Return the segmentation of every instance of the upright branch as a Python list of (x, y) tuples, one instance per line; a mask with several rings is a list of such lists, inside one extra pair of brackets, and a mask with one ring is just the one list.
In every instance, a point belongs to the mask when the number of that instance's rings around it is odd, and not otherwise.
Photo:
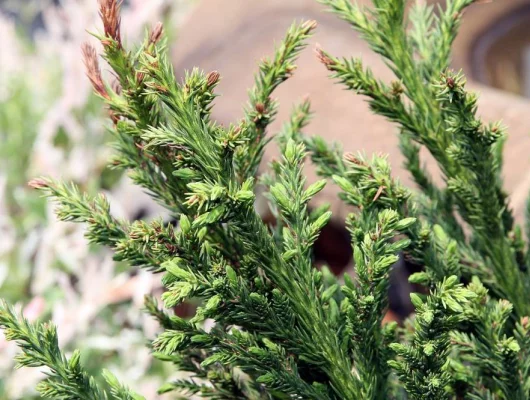
[(256, 175), (258, 167), (263, 156), (264, 149), (269, 140), (265, 138), (267, 126), (274, 120), (277, 108), (276, 101), (271, 97), (275, 89), (292, 75), (296, 68), (294, 62), (301, 51), (305, 48), (307, 39), (317, 25), (316, 21), (306, 21), (299, 24), (292, 25), (283, 41), (277, 49), (272, 59), (263, 59), (259, 66), (259, 72), (255, 78), (255, 85), (249, 92), (249, 103), (245, 110), (245, 116), (239, 128), (246, 131), (247, 143), (236, 152), (236, 167), (241, 180)]
[(416, 294), (412, 294), (412, 300), (416, 308), (416, 317), (414, 321), (414, 334), (411, 344), (393, 343), (392, 348), (398, 356), (397, 360), (390, 361), (390, 365), (395, 369), (407, 392), (412, 399), (430, 399), (435, 400), (451, 398), (447, 388), (452, 378), (448, 370), (448, 361), (450, 349), (450, 332), (465, 318), (464, 309), (469, 301), (475, 297), (475, 293), (459, 285), (456, 276), (451, 276), (441, 282), (425, 301)]
[[(349, 88), (367, 97), (372, 110), (399, 125), (401, 138), (401, 147), (407, 161), (405, 165), (431, 204), (424, 208), (429, 217), (434, 217), (429, 208), (436, 207), (439, 223), (465, 247), (465, 241), (472, 239), (474, 247), (487, 255), (486, 266), (489, 271), (488, 285), (493, 292), (510, 300), (518, 316), (524, 316), (530, 311), (526, 303), (524, 291), (528, 288), (529, 280), (524, 259), (524, 250), (514, 237), (520, 229), (515, 227), (499, 174), (502, 160), (497, 154), (503, 143), (503, 130), (499, 124), (486, 125), (477, 117), (476, 96), (467, 92), (462, 74), (449, 71), (450, 49), (465, 9), (474, 0), (448, 0), (436, 15), (430, 7), (419, 4), (412, 7), (409, 17), (412, 29), (408, 31), (405, 16), (405, 2), (400, 0), (384, 1), (373, 0), (374, 8), (370, 9), (341, 0), (323, 0), (326, 5), (354, 27), (378, 54), (385, 58), (398, 80), (387, 84), (376, 79), (369, 69), (364, 68), (360, 60), (340, 60), (317, 48), (318, 58), (333, 75)], [(422, 167), (419, 158), (420, 147), (425, 147), (437, 161), (448, 187), (441, 188), (434, 184)], [(470, 234), (464, 235), (465, 229), (455, 216), (458, 212), (469, 228)]]

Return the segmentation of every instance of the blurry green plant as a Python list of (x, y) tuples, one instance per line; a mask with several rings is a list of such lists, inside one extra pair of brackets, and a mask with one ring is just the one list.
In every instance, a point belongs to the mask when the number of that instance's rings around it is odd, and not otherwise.
[[(29, 190), (25, 184), (33, 175), (32, 166), (33, 145), (38, 136), (38, 129), (41, 124), (50, 104), (60, 96), (57, 90), (45, 94), (47, 101), (34, 104), (31, 100), (35, 90), (21, 77), (14, 77), (14, 81), (7, 90), (9, 94), (0, 104), (0, 138), (2, 145), (0, 149), (0, 167), (5, 178), (3, 193), (5, 211), (14, 228), (13, 236), (14, 242), (23, 241), (28, 233), (49, 222), (46, 213), (46, 201)], [(10, 268), (5, 280), (0, 283), (0, 290), (5, 298), (11, 301), (27, 301), (30, 295), (31, 271), (31, 260), (20, 255), (20, 246), (14, 246), (12, 251), (2, 257)], [(89, 182), (83, 182), (84, 187), (97, 191), (103, 188), (108, 189), (117, 181), (115, 176), (110, 179), (109, 174), (101, 170), (99, 174), (94, 174)], [(100, 118), (101, 101), (91, 100), (83, 110), (79, 110), (81, 116), (80, 123), (84, 124), (87, 119)], [(68, 146), (68, 137), (60, 127), (55, 137), (54, 144), (58, 147)], [(100, 141), (85, 145), (97, 147), (104, 145), (104, 137), (99, 135)], [(58, 76), (58, 71), (48, 71), (53, 76)], [(50, 82), (56, 80), (52, 77)], [(54, 89), (50, 83), (50, 89)]]
[[(191, 378), (171, 381), (160, 388), (161, 393), (173, 392), (185, 399), (194, 395), (215, 399), (530, 399), (529, 249), (513, 220), (501, 182), (503, 130), (498, 124), (486, 125), (476, 115), (476, 96), (466, 91), (463, 76), (448, 69), (451, 44), (456, 35), (463, 10), (474, 0), (448, 0), (438, 14), (421, 2), (412, 5), (407, 21), (405, 0), (374, 0), (372, 10), (341, 0), (322, 1), (353, 26), (388, 64), (398, 79), (388, 85), (379, 80), (357, 60), (340, 60), (319, 49), (318, 57), (340, 82), (368, 98), (372, 110), (398, 124), (408, 168), (421, 190), (416, 195), (392, 178), (386, 157), (367, 158), (345, 153), (318, 137), (306, 138), (301, 133), (310, 116), (308, 101), (296, 107), (277, 139), (282, 155), (262, 178), (277, 225), (267, 226), (254, 209), (254, 191), (267, 138), (266, 129), (275, 116), (277, 104), (271, 97), (274, 89), (294, 72), (295, 60), (316, 25), (314, 21), (293, 24), (271, 59), (262, 60), (243, 119), (225, 128), (209, 118), (219, 74), (190, 71), (182, 83), (177, 83), (166, 53), (161, 24), (152, 30), (138, 49), (126, 50), (121, 40), (118, 2), (109, 0), (102, 3), (103, 34), (97, 35), (104, 47), (104, 56), (120, 82), (112, 88), (103, 81), (94, 47), (84, 46), (85, 65), (95, 90), (109, 107), (116, 150), (113, 167), (129, 170), (131, 178), (179, 220), (178, 229), (159, 220), (129, 222), (113, 217), (106, 197), (85, 195), (74, 185), (40, 177), (30, 184), (57, 201), (59, 219), (86, 223), (88, 241), (113, 247), (116, 259), (160, 273), (165, 287), (161, 308), (154, 298), (146, 298), (146, 309), (164, 329), (149, 345), (155, 357), (191, 374)], [(59, 349), (56, 330), (47, 324), (29, 324), (5, 303), (0, 310), (0, 322), (8, 339), (18, 341), (23, 353), (17, 358), (21, 366), (47, 366), (51, 371), (38, 388), (44, 398), (137, 399), (144, 398), (123, 386), (108, 372), (103, 373), (107, 385), (98, 385), (82, 367), (77, 352), (67, 359)], [(326, 269), (318, 270), (312, 265), (312, 245), (332, 215), (325, 206), (309, 212), (308, 202), (325, 187), (327, 177), (342, 189), (341, 200), (357, 209), (345, 221), (351, 232), (356, 276), (345, 276), (343, 284)], [(388, 303), (389, 272), (401, 253), (424, 268), (410, 280), (425, 286), (425, 294), (411, 294), (416, 313), (404, 328), (382, 322)], [(419, 151), (423, 146), (434, 156), (448, 185), (439, 188), (420, 166)], [(307, 186), (301, 168), (308, 153), (324, 179)], [(183, 319), (169, 312), (177, 305), (198, 299), (202, 302), (191, 319)]]

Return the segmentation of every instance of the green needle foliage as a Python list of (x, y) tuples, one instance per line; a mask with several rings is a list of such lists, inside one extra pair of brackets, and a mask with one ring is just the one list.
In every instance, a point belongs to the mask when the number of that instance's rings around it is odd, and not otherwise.
[[(224, 128), (209, 117), (219, 74), (191, 70), (179, 84), (167, 56), (161, 25), (156, 25), (139, 48), (127, 50), (120, 39), (119, 3), (109, 0), (100, 3), (105, 33), (97, 36), (118, 82), (109, 86), (102, 79), (95, 50), (88, 45), (83, 49), (88, 74), (97, 94), (108, 103), (116, 151), (113, 167), (124, 169), (178, 220), (178, 227), (158, 221), (117, 221), (104, 197), (89, 198), (71, 185), (45, 179), (32, 180), (31, 185), (56, 201), (58, 218), (86, 223), (88, 240), (113, 248), (117, 258), (159, 274), (166, 289), (161, 300), (146, 298), (146, 310), (161, 323), (161, 333), (150, 343), (153, 355), (189, 375), (163, 385), (159, 392), (213, 399), (310, 399), (339, 400), (376, 399), (530, 399), (529, 251), (519, 228), (514, 223), (500, 176), (504, 130), (497, 124), (484, 124), (476, 115), (476, 96), (466, 90), (464, 75), (449, 70), (450, 49), (464, 10), (474, 0), (450, 0), (436, 12), (421, 2), (408, 6), (404, 0), (374, 0), (371, 10), (344, 0), (321, 1), (354, 27), (395, 73), (395, 82), (381, 82), (358, 60), (339, 59), (319, 49), (318, 58), (339, 82), (367, 98), (372, 110), (398, 125), (401, 148), (419, 191), (413, 192), (392, 177), (386, 157), (343, 154), (339, 145), (329, 145), (322, 139), (301, 134), (311, 115), (308, 100), (296, 106), (277, 138), (282, 158), (272, 162), (268, 173), (257, 175), (268, 138), (267, 129), (278, 109), (272, 91), (295, 72), (295, 60), (317, 23), (312, 21), (293, 24), (271, 58), (262, 61), (241, 120)], [(107, 372), (103, 374), (109, 387), (99, 388), (81, 367), (77, 351), (68, 360), (58, 349), (55, 329), (41, 324), (31, 325), (4, 304), (0, 305), (0, 324), (9, 340), (19, 341), (22, 352), (18, 359), (21, 366), (48, 366), (48, 378), (38, 387), (44, 397), (67, 399), (140, 399)], [(310, 209), (310, 200), (323, 189), (329, 179), (341, 189), (340, 199), (355, 208), (345, 222), (351, 233), (355, 275), (339, 280), (326, 269), (313, 266), (312, 246), (331, 216), (327, 206)], [(400, 255), (423, 268), (410, 279), (425, 289), (410, 296), (417, 312), (402, 326), (382, 323), (388, 307), (389, 274)], [(264, 185), (275, 225), (266, 225), (254, 208), (257, 181)], [(421, 166), (420, 149), (430, 151), (444, 175), (445, 186), (437, 185)], [(308, 155), (323, 179), (307, 186), (302, 170)], [(177, 316), (171, 310), (183, 303), (199, 304), (190, 319)]]
[(110, 388), (110, 396), (102, 390), (80, 365), (80, 352), (76, 350), (70, 358), (66, 358), (59, 348), (57, 332), (54, 326), (46, 324), (31, 324), (21, 316), (16, 314), (5, 302), (0, 302), (0, 325), (4, 330), (5, 339), (16, 341), (23, 352), (16, 357), (17, 367), (45, 367), (49, 368), (48, 378), (40, 382), (37, 389), (43, 398), (60, 399), (72, 399), (93, 400), (108, 399), (140, 400), (144, 398), (134, 393), (118, 383), (117, 379), (108, 371), (104, 371), (103, 375)]

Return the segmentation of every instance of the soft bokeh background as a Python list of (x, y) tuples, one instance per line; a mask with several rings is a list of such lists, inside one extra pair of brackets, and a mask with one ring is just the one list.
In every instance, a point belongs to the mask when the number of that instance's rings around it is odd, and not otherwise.
[[(0, 36), (2, 43), (0, 51), (0, 296), (24, 308), (25, 317), (51, 319), (59, 328), (61, 345), (66, 349), (81, 348), (89, 368), (99, 373), (103, 362), (119, 376), (150, 398), (156, 398), (156, 390), (164, 374), (152, 361), (146, 346), (146, 337), (153, 337), (158, 325), (142, 312), (143, 295), (156, 290), (152, 274), (142, 271), (133, 271), (112, 261), (112, 253), (102, 248), (92, 248), (83, 237), (84, 226), (78, 224), (57, 222), (52, 205), (25, 185), (34, 176), (50, 176), (76, 182), (83, 189), (92, 193), (102, 191), (110, 198), (115, 215), (129, 219), (152, 215), (159, 212), (151, 201), (138, 189), (129, 184), (127, 178), (106, 167), (110, 152), (109, 138), (105, 131), (107, 116), (102, 104), (93, 94), (82, 63), (80, 47), (85, 40), (96, 42), (87, 32), (100, 30), (96, 0), (28, 1), (0, 1)], [(130, 0), (123, 5), (123, 37), (132, 43), (141, 40), (147, 28), (159, 21), (165, 22), (170, 42), (177, 40), (179, 26), (193, 4), (191, 0)], [(30, 399), (34, 394), (35, 385), (42, 377), (41, 371), (35, 369), (13, 370), (14, 344), (5, 342), (0, 336), (0, 399)]]
[[(83, 236), (83, 225), (57, 222), (51, 204), (25, 186), (29, 179), (43, 175), (75, 182), (90, 193), (103, 192), (109, 197), (115, 215), (131, 220), (164, 213), (122, 175), (106, 168), (111, 150), (105, 128), (108, 119), (102, 104), (93, 94), (82, 63), (80, 45), (91, 38), (87, 32), (100, 30), (96, 0), (0, 0), (0, 296), (22, 308), (29, 319), (51, 319), (58, 327), (61, 344), (67, 350), (82, 348), (85, 365), (97, 375), (103, 365), (113, 371), (121, 380), (151, 399), (157, 399), (156, 390), (163, 378), (174, 373), (153, 362), (144, 340), (155, 335), (158, 325), (142, 312), (144, 293), (157, 293), (159, 277), (112, 262), (112, 253), (102, 248), (89, 246)], [(311, 46), (318, 43), (337, 56), (361, 56), (381, 79), (391, 79), (387, 68), (345, 23), (328, 14), (313, 0), (125, 0), (122, 15), (122, 37), (131, 44), (140, 40), (147, 28), (163, 20), (178, 76), (186, 69), (197, 65), (207, 71), (218, 69), (222, 79), (213, 117), (226, 124), (240, 118), (248, 87), (252, 84), (257, 59), (270, 53), (293, 19), (316, 19), (320, 25)], [(503, 119), (510, 129), (506, 152), (505, 180), (517, 215), (521, 217), (530, 184), (530, 99), (530, 0), (498, 0), (488, 5), (485, 1), (468, 9), (455, 49), (453, 67), (465, 69), (473, 89), (481, 91), (480, 113), (490, 120)], [(362, 99), (333, 85), (309, 48), (302, 54), (296, 74), (278, 92), (281, 106), (276, 130), (294, 103), (309, 94), (316, 114), (309, 131), (343, 143), (345, 150), (388, 153), (397, 175), (405, 179), (393, 126), (370, 112)], [(333, 203), (337, 218), (325, 231), (317, 247), (317, 257), (338, 272), (351, 265), (349, 240), (340, 221), (346, 211), (339, 208), (335, 193), (326, 189), (321, 200)], [(42, 372), (35, 369), (13, 371), (14, 344), (7, 344), (0, 335), (0, 399), (31, 399)], [(395, 311), (407, 313), (407, 290), (395, 290), (406, 286), (406, 270), (393, 287), (392, 302)], [(425, 0), (429, 3), (444, 3), (440, 0)]]

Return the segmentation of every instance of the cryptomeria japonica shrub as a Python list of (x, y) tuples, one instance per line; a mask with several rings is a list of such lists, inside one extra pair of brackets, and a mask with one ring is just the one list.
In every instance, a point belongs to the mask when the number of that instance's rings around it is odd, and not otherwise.
[[(180, 84), (167, 57), (161, 24), (156, 26), (136, 50), (125, 49), (120, 36), (119, 4), (114, 0), (101, 1), (104, 33), (96, 35), (103, 45), (104, 56), (118, 80), (113, 86), (103, 81), (95, 49), (87, 44), (83, 49), (88, 78), (108, 106), (116, 151), (113, 167), (128, 170), (132, 180), (151, 194), (178, 221), (177, 228), (160, 220), (128, 222), (112, 217), (106, 197), (88, 197), (72, 185), (41, 178), (30, 183), (58, 203), (58, 218), (86, 223), (88, 241), (112, 247), (116, 258), (159, 274), (165, 287), (160, 306), (154, 298), (146, 298), (146, 310), (159, 321), (163, 331), (151, 342), (153, 356), (174, 365), (175, 370), (189, 372), (190, 378), (166, 383), (159, 392), (174, 392), (178, 398), (247, 399), (528, 399), (530, 395), (529, 251), (520, 229), (514, 222), (500, 176), (504, 130), (499, 124), (484, 124), (476, 115), (476, 96), (466, 90), (464, 76), (449, 69), (450, 50), (464, 10), (474, 0), (449, 0), (437, 12), (420, 2), (408, 5), (404, 0), (374, 0), (371, 10), (344, 0), (322, 0), (332, 11), (352, 25), (391, 68), (397, 80), (387, 83), (377, 79), (359, 59), (339, 59), (317, 48), (318, 58), (341, 84), (367, 98), (372, 110), (398, 125), (402, 152), (419, 190), (409, 190), (392, 177), (386, 157), (343, 154), (338, 145), (329, 145), (321, 138), (301, 134), (310, 117), (309, 101), (300, 103), (275, 138), (283, 156), (265, 172), (259, 168), (268, 141), (267, 128), (277, 113), (272, 91), (295, 72), (295, 59), (316, 26), (314, 20), (293, 24), (271, 58), (262, 61), (242, 119), (224, 128), (209, 117), (219, 74), (191, 70)], [(20, 366), (49, 366), (48, 377), (37, 387), (44, 397), (64, 399), (141, 399), (108, 372), (103, 374), (109, 386), (102, 387), (82, 369), (78, 351), (68, 358), (58, 349), (56, 329), (44, 324), (30, 324), (4, 304), (0, 312), (0, 322), (7, 338), (21, 344)], [(340, 279), (312, 264), (312, 246), (332, 215), (326, 206), (310, 210), (307, 203), (328, 184), (339, 185), (343, 202), (355, 207), (345, 222), (351, 233), (355, 274)], [(425, 287), (424, 292), (411, 295), (416, 313), (402, 326), (381, 323), (388, 306), (389, 273), (400, 255), (423, 267), (410, 280)], [(255, 187), (264, 184), (275, 225), (267, 226), (255, 209)], [(419, 153), (423, 147), (434, 157), (444, 177), (444, 187), (435, 183), (420, 164)], [(301, 167), (309, 156), (323, 179), (307, 186)], [(200, 304), (187, 320), (171, 313), (177, 305), (192, 301)]]

